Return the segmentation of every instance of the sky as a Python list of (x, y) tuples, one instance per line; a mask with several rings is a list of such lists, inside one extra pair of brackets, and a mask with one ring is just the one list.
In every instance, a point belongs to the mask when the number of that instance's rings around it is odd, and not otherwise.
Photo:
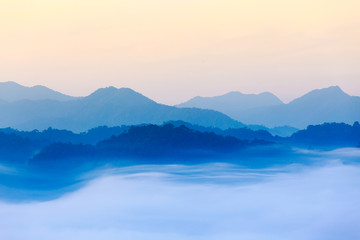
[(161, 103), (176, 104), (198, 95), (203, 96), (220, 95), (230, 91), (239, 91), (246, 93), (272, 92), (287, 102), (313, 89), (337, 85), (351, 95), (359, 95), (360, 87), (360, 1), (356, 0), (189, 0), (50, 0), (0, 0), (0, 81), (14, 81), (26, 86), (43, 85), (67, 94), (77, 96), (86, 96), (98, 88), (108, 86), (129, 87)]

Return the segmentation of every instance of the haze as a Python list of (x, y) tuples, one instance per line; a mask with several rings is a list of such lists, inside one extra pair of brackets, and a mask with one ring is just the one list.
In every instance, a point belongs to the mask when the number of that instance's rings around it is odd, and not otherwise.
[(312, 89), (338, 85), (351, 95), (357, 95), (360, 90), (359, 78), (360, 74), (360, 17), (358, 13), (360, 2), (355, 0), (317, 0), (313, 1), (265, 0), (244, 1), (226, 0), (171, 1), (159, 0), (148, 1), (142, 0), (126, 1), (104, 0), (51, 1), (39, 0), (28, 1), (22, 0), (1, 0), (0, 5), (0, 81), (13, 81), (29, 86), (40, 84), (71, 95), (80, 96), (86, 95), (98, 88), (112, 85), (118, 87), (130, 87), (161, 103), (173, 104), (182, 102), (196, 95), (208, 96), (219, 95), (229, 91), (240, 91), (246, 93), (254, 93), (270, 91), (287, 101), (299, 96)]
[[(227, 240), (238, 239), (317, 239), (359, 239), (359, 220), (360, 215), (358, 201), (360, 194), (358, 186), (360, 171), (359, 166), (349, 166), (339, 163), (329, 166), (306, 168), (297, 167), (301, 171), (274, 174), (271, 170), (262, 170), (261, 174), (247, 170), (233, 172), (231, 167), (221, 167), (222, 173), (195, 174), (205, 166), (195, 167), (190, 175), (181, 176), (187, 168), (179, 166), (166, 167), (181, 174), (161, 173), (161, 167), (158, 166), (143, 172), (128, 174), (117, 174), (98, 178), (82, 189), (54, 200), (42, 202), (8, 203), (0, 202), (0, 213), (7, 218), (0, 220), (0, 235), (2, 239), (84, 239), (162, 239), (223, 239)], [(243, 182), (245, 178), (261, 178), (260, 182), (252, 183)], [(193, 180), (187, 181), (188, 176)], [(222, 166), (213, 166), (217, 169)]]

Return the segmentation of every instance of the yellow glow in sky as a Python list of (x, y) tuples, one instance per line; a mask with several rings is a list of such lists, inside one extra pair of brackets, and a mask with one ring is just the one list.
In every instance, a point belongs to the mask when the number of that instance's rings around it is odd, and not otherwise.
[(350, 94), (360, 95), (360, 1), (354, 0), (159, 0), (0, 0), (0, 81), (14, 81), (29, 86), (39, 84), (73, 95), (86, 95), (97, 88), (112, 85), (119, 87), (129, 87), (163, 103), (178, 103), (196, 95), (212, 96), (231, 91), (252, 92), (272, 91), (286, 101), (315, 88), (338, 85)]

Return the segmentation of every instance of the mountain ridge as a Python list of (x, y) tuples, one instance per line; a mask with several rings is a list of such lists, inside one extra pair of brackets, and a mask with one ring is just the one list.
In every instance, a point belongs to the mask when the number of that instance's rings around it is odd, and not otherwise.
[(77, 132), (84, 131), (99, 126), (106, 125), (110, 126), (148, 124), (161, 124), (164, 122), (174, 120), (181, 120), (196, 124), (207, 126), (212, 126), (221, 128), (236, 127), (240, 127), (244, 125), (222, 113), (216, 111), (190, 108), (178, 108), (171, 106), (160, 104), (129, 88), (121, 88), (109, 87), (99, 89), (88, 96), (68, 101), (42, 100), (21, 101), (6, 103), (0, 103), (0, 127), (11, 127), (26, 130), (38, 129), (41, 130), (50, 127), (71, 130)]
[[(245, 109), (241, 109), (232, 114), (227, 114), (231, 117), (246, 124), (256, 124), (265, 126), (270, 128), (287, 125), (298, 128), (304, 128), (309, 125), (314, 124), (320, 124), (324, 122), (343, 122), (351, 124), (352, 123), (360, 120), (360, 97), (347, 95), (339, 86), (331, 86), (327, 88), (313, 90), (302, 96), (286, 104), (282, 104), (269, 106), (261, 106)], [(206, 106), (207, 109), (216, 109), (221, 112), (226, 113), (227, 109), (226, 107), (220, 108), (215, 104), (212, 106)]]
[[(211, 104), (216, 106), (209, 109), (218, 110), (225, 105), (227, 106), (227, 110), (221, 111), (230, 116), (232, 115), (234, 111), (263, 106), (281, 105), (283, 103), (278, 97), (273, 94), (269, 92), (265, 92), (257, 94), (245, 94), (238, 91), (232, 91), (225, 94), (217, 96), (211, 97), (205, 97), (197, 96), (187, 101), (182, 103), (174, 106), (183, 107), (192, 107), (206, 108)], [(240, 104), (235, 104), (234, 105), (235, 101), (241, 101), (246, 102), (246, 104), (242, 103)]]
[(24, 87), (14, 82), (0, 83), (0, 87), (6, 85), (15, 86), (14, 96), (21, 95), (16, 89), (42, 89), (55, 95), (59, 94), (67, 99), (47, 98), (40, 94), (37, 98), (26, 99), (26, 95), (16, 101), (7, 101), (1, 98), (1, 93), (7, 89), (0, 88), (0, 127), (13, 127), (26, 130), (39, 129), (45, 129), (49, 127), (70, 129), (77, 132), (103, 125), (115, 126), (120, 125), (133, 125), (146, 123), (151, 124), (160, 124), (164, 122), (181, 120), (194, 124), (209, 127), (227, 128), (242, 127), (246, 124), (253, 129), (263, 126), (270, 128), (282, 126), (289, 126), (301, 129), (312, 124), (320, 124), (324, 122), (338, 122), (351, 123), (360, 120), (360, 97), (348, 96), (338, 85), (322, 89), (316, 89), (290, 102), (285, 104), (273, 94), (269, 92), (265, 92), (258, 94), (245, 94), (234, 91), (223, 95), (212, 97), (196, 97), (191, 100), (205, 103), (210, 100), (207, 106), (176, 105), (176, 107), (158, 103), (147, 97), (129, 88), (118, 88), (112, 87), (100, 88), (89, 95), (84, 97), (71, 97), (54, 91), (43, 86)]
[(45, 100), (45, 99), (61, 101), (67, 101), (75, 99), (75, 97), (69, 96), (53, 90), (44, 86), (40, 85), (29, 87), (24, 86), (12, 81), (6, 82), (0, 82), (0, 99), (7, 102), (14, 102), (22, 100)]
[[(107, 162), (115, 157), (125, 160), (129, 157), (136, 157), (134, 158), (169, 156), (182, 159), (191, 159), (203, 156), (208, 157), (215, 154), (223, 160), (227, 157), (229, 153), (250, 147), (255, 151), (251, 154), (266, 156), (260, 149), (255, 149), (259, 146), (266, 146), (273, 145), (276, 152), (279, 147), (285, 149), (296, 148), (326, 150), (348, 147), (355, 148), (360, 146), (360, 125), (358, 121), (350, 125), (343, 123), (326, 123), (319, 125), (310, 125), (306, 129), (298, 131), (289, 137), (272, 136), (264, 130), (254, 131), (245, 128), (224, 130), (204, 128), (180, 122), (175, 124), (167, 123), (160, 126), (151, 124), (135, 126), (125, 126), (113, 128), (101, 127), (82, 133), (75, 133), (66, 130), (48, 129), (42, 132), (36, 131), (27, 132), (10, 129), (0, 129), (0, 161), (16, 164), (27, 164), (29, 159), (37, 159), (50, 164), (59, 159), (69, 158), (78, 161), (61, 161), (57, 163), (71, 166), (80, 163), (78, 159), (84, 159), (87, 163), (89, 158), (97, 158), (101, 161)], [(237, 161), (241, 161), (242, 152), (235, 155)], [(16, 151), (20, 147), (23, 151)]]

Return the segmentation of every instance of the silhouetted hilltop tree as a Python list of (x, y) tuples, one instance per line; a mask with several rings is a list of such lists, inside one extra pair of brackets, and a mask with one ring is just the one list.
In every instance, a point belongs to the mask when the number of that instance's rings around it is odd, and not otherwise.
[(233, 137), (226, 137), (218, 135), (212, 132), (201, 132), (190, 129), (184, 126), (184, 125), (177, 127), (171, 124), (167, 124), (162, 126), (152, 125), (131, 127), (128, 132), (98, 143), (97, 147), (107, 152), (111, 152), (129, 154), (133, 154), (141, 156), (154, 156), (178, 154), (186, 152), (204, 151), (223, 152), (239, 149), (250, 145), (248, 141), (242, 141)]
[(223, 131), (223, 135), (228, 136), (233, 136), (238, 138), (241, 139), (256, 140), (254, 139), (270, 141), (274, 141), (275, 139), (270, 133), (265, 130), (253, 130), (246, 128), (231, 128)]
[(261, 130), (254, 130), (244, 127), (246, 128), (231, 128), (224, 130), (217, 128), (205, 127), (197, 125), (195, 125), (181, 121), (171, 121), (166, 124), (172, 124), (175, 126), (179, 126), (183, 125), (190, 129), (196, 130), (202, 132), (213, 132), (219, 135), (226, 136), (232, 136), (242, 140), (259, 140), (274, 141), (275, 139), (268, 131), (260, 129)]
[[(189, 127), (183, 125), (175, 126), (171, 124), (159, 125), (126, 126), (109, 128), (105, 126), (92, 129), (85, 133), (76, 134), (66, 130), (59, 130), (50, 128), (41, 132), (35, 130), (28, 132), (18, 131), (10, 128), (0, 130), (0, 161), (9, 161), (26, 162), (29, 158), (34, 163), (43, 163), (47, 161), (56, 161), (66, 159), (73, 159), (69, 161), (63, 161), (64, 165), (80, 162), (95, 159), (105, 162), (110, 158), (157, 158), (161, 157), (190, 158), (215, 156), (223, 157), (229, 154), (236, 154), (237, 151), (248, 147), (268, 144), (272, 142), (284, 143), (295, 146), (304, 147), (323, 148), (354, 147), (359, 146), (360, 138), (360, 124), (356, 122), (352, 125), (341, 123), (326, 123), (321, 125), (309, 126), (304, 130), (299, 131), (288, 138), (274, 137), (264, 130), (255, 131), (248, 129), (233, 129), (223, 130), (189, 125)], [(193, 126), (196, 130), (188, 128)]]
[(0, 160), (4, 162), (23, 163), (27, 161), (32, 155), (36, 151), (40, 150), (43, 145), (39, 142), (30, 140), (30, 139), (22, 137), (13, 133), (6, 133), (0, 132)]
[(295, 133), (289, 138), (289, 142), (295, 144), (311, 145), (318, 146), (341, 147), (356, 147), (360, 140), (360, 126), (359, 122), (356, 122), (352, 125), (341, 123), (326, 123), (319, 125), (312, 125), (308, 126), (305, 130), (301, 130)]
[(128, 131), (117, 136), (114, 136), (95, 145), (63, 143), (54, 143), (46, 147), (33, 158), (31, 162), (37, 164), (42, 164), (48, 161), (56, 162), (57, 160), (70, 159), (67, 164), (71, 165), (80, 163), (85, 159), (89, 160), (94, 159), (97, 161), (106, 161), (111, 158), (134, 158), (138, 159), (145, 158), (173, 157), (171, 158), (215, 156), (222, 153), (222, 155), (240, 150), (246, 147), (268, 144), (268, 142), (260, 141), (252, 141), (240, 140), (234, 137), (217, 135), (211, 132), (201, 132), (190, 129), (184, 126), (175, 127), (174, 125), (168, 124), (163, 126), (151, 125), (131, 127)]
[(130, 126), (109, 127), (105, 126), (99, 126), (99, 127), (91, 129), (86, 132), (83, 132), (78, 134), (68, 130), (62, 130), (51, 128), (41, 131), (36, 130), (30, 131), (21, 131), (14, 129), (10, 128), (6, 128), (0, 129), (0, 132), (4, 133), (8, 133), (15, 134), (22, 137), (30, 139), (34, 141), (39, 141), (44, 144), (48, 144), (56, 142), (72, 143), (77, 144), (83, 143), (84, 144), (95, 144), (100, 141), (110, 138), (113, 135), (118, 135), (122, 133), (130, 128)]
[(101, 126), (88, 130), (87, 132), (81, 133), (82, 137), (82, 143), (87, 144), (85, 143), (91, 144), (95, 144), (100, 141), (110, 138), (112, 136), (116, 136), (123, 133), (128, 130), (131, 126), (127, 126), (123, 125), (124, 126), (111, 127), (105, 126)]

